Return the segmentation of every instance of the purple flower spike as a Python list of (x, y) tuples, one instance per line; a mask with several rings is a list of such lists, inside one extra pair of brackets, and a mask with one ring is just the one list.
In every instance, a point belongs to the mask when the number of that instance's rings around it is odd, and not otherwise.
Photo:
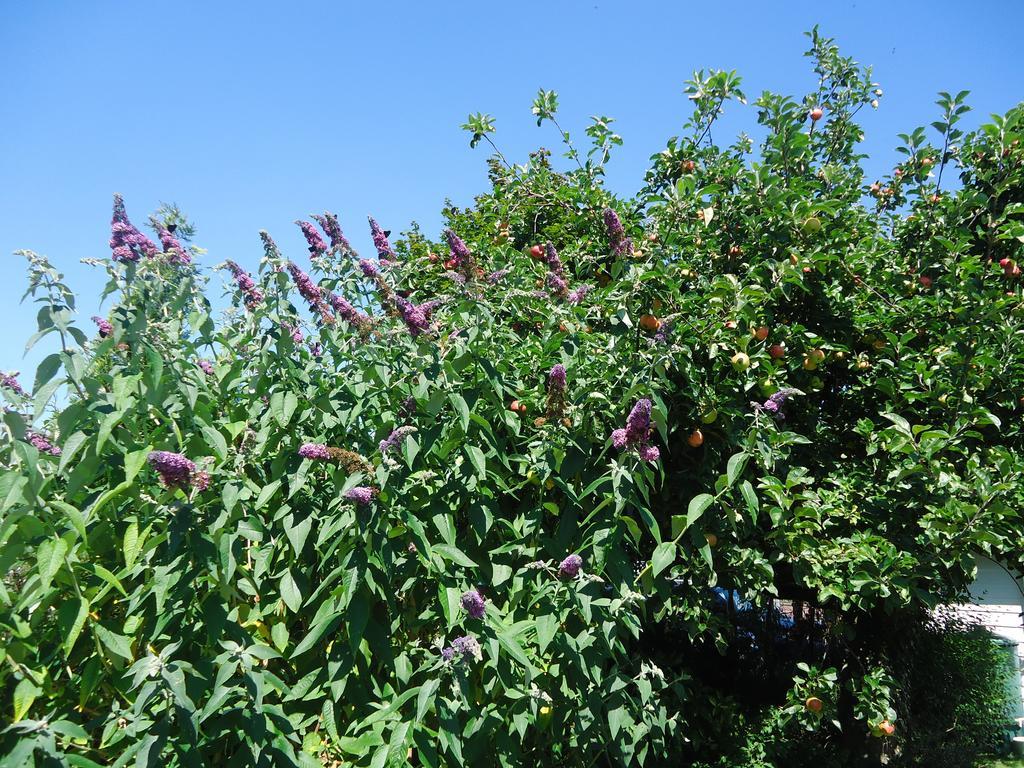
[(361, 259), (358, 264), (364, 276), (371, 278), (375, 278), (380, 274), (376, 264), (368, 259)]
[(505, 278), (511, 272), (511, 268), (507, 267), (491, 273), (487, 277), (487, 282), (493, 285), (502, 282)]
[(160, 241), (165, 253), (168, 254), (170, 263), (181, 265), (186, 265), (191, 263), (191, 256), (189, 252), (171, 232), (168, 228), (160, 226), (157, 231)]
[(323, 444), (307, 443), (301, 446), (298, 450), (299, 456), (306, 459), (315, 460), (327, 460), (331, 457), (327, 446)]
[(579, 304), (592, 289), (590, 285), (582, 285), (567, 294), (567, 301), (571, 304)]
[(549, 386), (555, 390), (564, 392), (566, 385), (566, 370), (562, 364), (557, 364), (551, 368), (549, 375)]
[(147, 460), (159, 474), (162, 485), (167, 488), (179, 488), (185, 490), (192, 484), (192, 479), (196, 469), (196, 465), (182, 454), (165, 451), (155, 451), (148, 454)]
[(377, 222), (372, 217), (368, 217), (371, 230), (372, 239), (375, 247), (381, 260), (396, 260), (396, 255), (389, 242), (387, 235)]
[(650, 430), (651, 424), (651, 416), (652, 404), (650, 400), (646, 399), (641, 399), (634, 406), (627, 419), (626, 430), (626, 438), (628, 442), (637, 443), (646, 440)]
[(417, 431), (415, 426), (400, 426), (393, 430), (386, 439), (379, 442), (379, 450), (383, 455), (398, 447), (406, 436)]
[(25, 391), (17, 380), (17, 372), (11, 373), (0, 373), (0, 386), (10, 390), (17, 395), (24, 395)]
[(603, 213), (603, 217), (610, 243), (615, 254), (620, 256), (625, 255), (630, 255), (633, 251), (633, 247), (631, 239), (626, 237), (624, 229), (618, 216), (614, 210), (610, 208), (606, 208)]
[(323, 231), (327, 234), (332, 248), (337, 248), (344, 253), (348, 253), (353, 250), (343, 233), (336, 215), (326, 211), (322, 216), (314, 215), (312, 217), (320, 226)]
[(577, 554), (571, 554), (564, 558), (559, 565), (558, 572), (559, 577), (566, 580), (576, 578), (580, 572), (583, 562), (581, 556)]
[(799, 394), (799, 390), (791, 388), (783, 388), (773, 394), (762, 404), (752, 402), (751, 405), (755, 411), (761, 411), (766, 412), (773, 416), (777, 421), (781, 422), (785, 420), (785, 414), (782, 410), (782, 405), (795, 394)]
[(198, 367), (207, 375), (214, 375), (215, 371), (213, 363), (205, 359), (201, 359), (197, 361)]
[(475, 589), (464, 592), (461, 598), (461, 604), (463, 608), (472, 618), (479, 619), (483, 618), (485, 614), (485, 600), (478, 590)]
[(314, 256), (321, 256), (325, 254), (329, 248), (319, 233), (311, 223), (296, 219), (295, 224), (299, 226), (307, 242), (310, 253)]
[(620, 450), (627, 449), (635, 450), (643, 461), (654, 462), (660, 458), (660, 450), (656, 447), (650, 445), (652, 402), (647, 399), (641, 399), (635, 404), (628, 417), (626, 428), (613, 430), (611, 437), (614, 447)]
[(226, 268), (231, 272), (242, 295), (243, 301), (246, 307), (251, 311), (255, 309), (264, 299), (263, 293), (256, 286), (254, 279), (236, 263), (230, 260), (225, 263)]
[(112, 258), (116, 261), (122, 263), (137, 263), (142, 256), (153, 257), (157, 255), (159, 251), (153, 242), (136, 228), (128, 219), (122, 197), (115, 193), (111, 231), (111, 236), (109, 244), (112, 250)]
[(374, 497), (373, 489), (369, 487), (359, 486), (350, 489), (343, 494), (344, 498), (355, 502), (360, 505), (366, 505), (370, 504)]
[(26, 440), (37, 449), (40, 453), (55, 456), (61, 455), (61, 449), (50, 442), (47, 438), (40, 434), (33, 431), (26, 431)]
[(94, 316), (90, 319), (97, 325), (98, 333), (101, 338), (106, 338), (111, 336), (114, 330), (112, 324), (104, 318), (98, 316)]

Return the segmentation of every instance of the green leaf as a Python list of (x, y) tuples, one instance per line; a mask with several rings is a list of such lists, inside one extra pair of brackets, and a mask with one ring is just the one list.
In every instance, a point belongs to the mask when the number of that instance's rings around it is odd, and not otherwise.
[(38, 572), (44, 589), (48, 589), (53, 578), (63, 564), (68, 548), (67, 544), (62, 538), (45, 539), (39, 546), (36, 552)]
[(468, 428), (470, 419), (468, 406), (464, 398), (459, 393), (451, 393), (449, 398), (457, 413), (464, 433), (468, 433)]
[(17, 722), (24, 718), (30, 709), (34, 701), (42, 691), (39, 687), (32, 682), (28, 677), (23, 677), (14, 689), (13, 698), (13, 722)]
[(91, 626), (92, 630), (103, 645), (111, 652), (129, 661), (134, 660), (131, 648), (131, 643), (129, 639), (123, 635), (115, 633), (98, 623), (94, 622)]
[(676, 545), (674, 541), (667, 541), (658, 545), (653, 552), (651, 560), (651, 574), (655, 577), (674, 562), (676, 555)]
[(688, 529), (694, 523), (699, 519), (714, 501), (714, 497), (706, 493), (700, 494), (692, 499), (689, 503), (684, 530)]
[(727, 483), (730, 487), (734, 485), (743, 472), (751, 454), (744, 452), (740, 452), (731, 456), (727, 464)]
[(279, 584), (280, 593), (283, 600), (290, 610), (294, 613), (298, 612), (302, 604), (302, 596), (298, 586), (294, 579), (290, 570), (287, 570), (281, 578)]
[(478, 447), (471, 445), (466, 445), (465, 450), (480, 479), (486, 478), (486, 460), (483, 452)]
[(477, 564), (467, 556), (457, 547), (445, 544), (432, 545), (431, 550), (446, 559), (467, 568), (478, 568)]
[(142, 543), (139, 536), (139, 527), (137, 521), (131, 521), (126, 529), (123, 539), (123, 544), (122, 549), (124, 556), (126, 569), (131, 569), (140, 551)]
[(58, 623), (63, 638), (63, 648), (65, 656), (69, 656), (83, 628), (90, 609), (90, 604), (87, 598), (72, 597), (65, 600), (58, 610)]

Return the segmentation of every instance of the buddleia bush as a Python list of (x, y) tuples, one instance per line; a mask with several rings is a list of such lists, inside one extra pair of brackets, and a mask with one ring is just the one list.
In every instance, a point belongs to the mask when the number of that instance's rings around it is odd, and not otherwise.
[[(818, 85), (801, 99), (766, 92), (753, 103), (760, 139), (717, 145), (710, 130), (723, 110), (747, 102), (735, 72), (699, 72), (686, 84), (693, 115), (653, 161), (636, 197), (621, 200), (603, 187), (605, 166), (621, 139), (599, 115), (579, 143), (557, 126), (557, 94), (541, 90), (532, 113), (564, 143), (565, 163), (543, 149), (516, 165), (499, 152), (493, 118), (478, 113), (466, 122), (473, 146), (490, 146), (490, 188), (467, 208), (446, 207), (444, 232), (395, 235), (369, 220), (376, 254), (357, 254), (331, 212), (299, 220), (309, 253), (284, 254), (264, 231), (261, 254), (219, 263), (190, 242), (194, 229), (177, 208), (161, 208), (141, 230), (115, 197), (109, 257), (89, 260), (106, 274), (107, 313), (84, 323), (64, 279), (44, 257), (26, 253), (40, 340), (52, 346), (31, 380), (5, 373), (0, 516), (0, 689), (6, 718), (0, 749), (8, 765), (651, 765), (728, 760), (744, 722), (766, 736), (736, 760), (830, 754), (843, 766), (900, 752), (890, 655), (897, 618), (960, 596), (978, 551), (1019, 564), (1023, 332), (1019, 268), (1024, 171), (1020, 106), (969, 135), (957, 128), (967, 94), (942, 95), (934, 135), (917, 129), (901, 137), (901, 161), (881, 180), (864, 177), (857, 116), (883, 95), (869, 74), (814, 31), (809, 52)], [(801, 606), (789, 652), (756, 641), (750, 617), (780, 616), (777, 599)]]

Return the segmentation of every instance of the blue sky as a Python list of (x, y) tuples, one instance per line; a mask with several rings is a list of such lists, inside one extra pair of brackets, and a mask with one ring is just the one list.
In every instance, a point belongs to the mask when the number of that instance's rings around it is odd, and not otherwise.
[[(460, 125), (471, 110), (496, 115), (498, 144), (511, 159), (558, 140), (549, 128), (538, 129), (528, 110), (538, 86), (559, 91), (562, 126), (580, 135), (591, 114), (609, 115), (625, 141), (610, 165), (608, 186), (625, 195), (639, 187), (649, 158), (689, 115), (682, 84), (697, 67), (737, 69), (752, 100), (765, 88), (800, 95), (814, 86), (802, 33), (816, 23), (849, 54), (870, 65), (885, 91), (881, 109), (864, 117), (871, 167), (879, 173), (895, 160), (896, 133), (936, 119), (935, 92), (971, 89), (968, 127), (1024, 98), (1024, 58), (1018, 54), (1024, 3), (1014, 0), (975, 3), (931, 2), (642, 2), (390, 3), (294, 2), (7, 2), (0, 11), (0, 294), (5, 331), (0, 338), (0, 370), (21, 369), (26, 385), (43, 350), (22, 358), (23, 343), (34, 330), (34, 309), (18, 305), (24, 286), (24, 262), (9, 253), (22, 247), (48, 255), (77, 291), (85, 318), (97, 311), (101, 271), (79, 264), (82, 257), (107, 257), (111, 195), (121, 191), (137, 224), (162, 201), (177, 201), (198, 225), (196, 244), (208, 249), (207, 266), (229, 257), (253, 269), (261, 255), (257, 230), (267, 228), (288, 253), (305, 254), (294, 219), (327, 209), (336, 212), (356, 248), (371, 249), (364, 218), (369, 213), (397, 233), (414, 220), (436, 233), (444, 199), (465, 205), (486, 185), (485, 152), (471, 149)], [(735, 108), (715, 137), (723, 139), (755, 123), (754, 107)]]

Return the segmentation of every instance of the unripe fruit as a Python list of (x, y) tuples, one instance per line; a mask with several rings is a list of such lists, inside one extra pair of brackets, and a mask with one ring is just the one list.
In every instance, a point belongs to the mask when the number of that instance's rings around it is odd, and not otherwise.
[(877, 339), (872, 343), (872, 347), (877, 351), (884, 349), (886, 345), (885, 341), (881, 339)]
[(641, 317), (639, 323), (642, 329), (651, 332), (657, 331), (661, 325), (661, 321), (656, 317), (650, 314), (646, 314)]
[(430, 253), (428, 257), (428, 261), (431, 263), (436, 263), (440, 260), (438, 255), (434, 253)]
[(554, 481), (550, 478), (549, 478), (544, 481), (544, 485), (545, 489), (550, 490), (554, 489)]
[(934, 162), (933, 158), (927, 157), (923, 157), (920, 161), (921, 166), (926, 168), (931, 166)]
[(769, 354), (772, 358), (777, 360), (782, 359), (785, 355), (785, 349), (784, 345), (780, 343), (772, 344), (769, 350)]
[(812, 349), (810, 353), (816, 362), (820, 363), (824, 361), (826, 356), (823, 350), (816, 348)]
[(652, 308), (654, 312), (658, 312), (662, 309), (663, 305), (662, 300), (655, 298), (652, 303)]
[(754, 337), (759, 341), (765, 341), (769, 334), (769, 328), (765, 326), (761, 326), (756, 328), (754, 332)]
[(718, 538), (716, 534), (712, 533), (706, 533), (705, 538), (709, 547), (713, 548), (717, 546)]
[(816, 713), (820, 713), (823, 708), (823, 703), (821, 699), (812, 695), (811, 697), (807, 698), (805, 702), (805, 706), (807, 710)]
[(710, 424), (717, 420), (718, 416), (718, 410), (713, 408), (709, 410), (704, 412), (701, 417), (702, 422), (706, 424)]
[(810, 119), (815, 122), (819, 120), (823, 117), (823, 111), (821, 107), (816, 107), (811, 109), (809, 115)]
[(520, 404), (518, 400), (513, 400), (508, 407), (510, 411), (518, 413), (520, 410)]
[(736, 257), (742, 254), (742, 249), (739, 245), (730, 246), (729, 253), (730, 256)]
[(737, 327), (737, 323), (734, 321), (726, 321), (724, 325), (727, 329), (733, 330)]
[(687, 160), (683, 162), (681, 167), (684, 174), (689, 174), (694, 172), (696, 166), (694, 160)]
[(796, 254), (791, 253), (789, 257), (790, 264), (793, 266), (797, 266), (799, 264), (799, 260)]
[(922, 287), (927, 289), (932, 286), (932, 279), (928, 276), (922, 274), (919, 278), (919, 282)]
[(701, 431), (698, 429), (692, 432), (687, 438), (687, 444), (693, 448), (698, 448), (704, 443), (704, 437)]
[(880, 722), (878, 727), (881, 732), (886, 736), (892, 736), (895, 731), (895, 726), (887, 720)]
[(861, 371), (869, 369), (871, 367), (871, 363), (867, 360), (863, 359), (859, 359), (855, 365), (856, 369)]
[(810, 355), (806, 355), (803, 359), (802, 367), (808, 371), (812, 371), (817, 369), (818, 365), (817, 361)]
[(804, 234), (811, 235), (819, 233), (823, 227), (820, 219), (814, 216), (812, 216), (805, 219), (801, 227)]
[(742, 352), (738, 352), (732, 356), (731, 363), (735, 370), (740, 371), (746, 370), (750, 364), (750, 360), (748, 355)]

